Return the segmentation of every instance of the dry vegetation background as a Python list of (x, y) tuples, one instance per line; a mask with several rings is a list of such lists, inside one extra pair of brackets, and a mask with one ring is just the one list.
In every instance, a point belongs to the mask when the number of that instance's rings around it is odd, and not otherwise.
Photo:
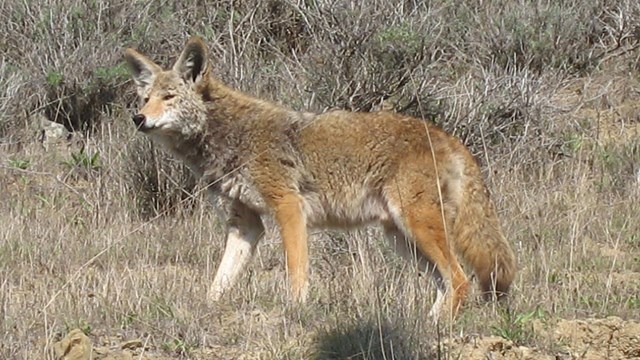
[[(185, 359), (448, 359), (486, 358), (613, 359), (640, 358), (639, 318), (640, 310), (640, 64), (640, 6), (636, 0), (551, 1), (479, 0), (390, 1), (294, 0), (203, 1), (7, 0), (0, 3), (0, 342), (1, 359), (55, 359), (53, 344), (77, 327), (94, 343), (94, 358)], [(213, 307), (203, 300), (223, 247), (223, 229), (186, 170), (135, 132), (130, 119), (137, 103), (121, 57), (123, 48), (135, 46), (166, 66), (172, 64), (189, 34), (206, 37), (216, 76), (237, 89), (295, 108), (320, 112), (333, 107), (367, 111), (386, 108), (430, 119), (462, 138), (481, 162), (507, 235), (518, 253), (520, 270), (509, 302), (502, 308), (472, 300), (453, 327), (434, 326), (425, 316), (435, 297), (430, 283), (392, 253), (375, 228), (355, 232), (314, 234), (311, 241), (312, 279), (310, 302), (296, 307), (286, 302), (282, 246), (271, 228), (249, 271), (232, 294)], [(55, 138), (50, 121), (63, 124), (73, 135)]]

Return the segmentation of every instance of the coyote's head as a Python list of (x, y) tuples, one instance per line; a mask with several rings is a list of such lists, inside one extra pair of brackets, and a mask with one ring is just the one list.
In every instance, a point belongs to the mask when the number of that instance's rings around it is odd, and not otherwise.
[(193, 36), (187, 43), (179, 58), (171, 69), (165, 70), (144, 55), (133, 49), (127, 49), (124, 55), (137, 89), (142, 106), (137, 114), (132, 118), (138, 130), (154, 137), (164, 138), (183, 137), (189, 137), (201, 131), (205, 123), (206, 111), (202, 96), (198, 93), (206, 88), (209, 77), (207, 61), (207, 50), (202, 39)]

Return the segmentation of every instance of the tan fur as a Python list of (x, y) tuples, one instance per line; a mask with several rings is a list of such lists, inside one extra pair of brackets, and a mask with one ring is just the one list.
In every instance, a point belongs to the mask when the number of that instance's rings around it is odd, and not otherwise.
[[(134, 119), (141, 130), (182, 160), (207, 184), (210, 195), (228, 214), (228, 245), (211, 289), (212, 299), (230, 288), (261, 237), (255, 230), (263, 228), (259, 216), (275, 217), (284, 244), (292, 298), (304, 301), (308, 285), (307, 227), (347, 228), (373, 223), (382, 224), (387, 238), (403, 257), (416, 259), (422, 271), (434, 271), (440, 294), (448, 294), (447, 311), (454, 316), (465, 299), (468, 289), (468, 280), (456, 257), (458, 253), (478, 276), (481, 288), (488, 293), (498, 295), (506, 293), (516, 273), (515, 256), (501, 231), (494, 207), (487, 194), (478, 165), (466, 148), (456, 139), (430, 123), (404, 115), (387, 112), (361, 113), (334, 111), (322, 114), (301, 113), (230, 90), (210, 75), (206, 47), (200, 38), (191, 38), (173, 69), (165, 71), (143, 55), (129, 48), (125, 54), (140, 95), (146, 102)], [(241, 259), (242, 265), (233, 264), (234, 259)], [(434, 304), (433, 314), (437, 316), (438, 310)]]

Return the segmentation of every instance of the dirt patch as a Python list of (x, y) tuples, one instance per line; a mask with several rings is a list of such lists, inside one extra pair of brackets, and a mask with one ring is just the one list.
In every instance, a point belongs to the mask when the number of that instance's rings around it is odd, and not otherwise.
[(553, 360), (557, 358), (553, 356), (544, 354), (534, 349), (524, 346), (517, 346), (511, 341), (498, 336), (480, 337), (467, 337), (454, 340), (450, 347), (449, 354), (450, 358), (456, 359), (479, 360), (493, 359), (498, 360), (533, 359)]
[(631, 271), (625, 271), (621, 272), (614, 272), (610, 273), (612, 285), (620, 287), (625, 287), (629, 289), (640, 289), (640, 273)]
[(633, 321), (626, 321), (616, 317), (609, 317), (604, 319), (570, 320), (561, 320), (555, 327), (555, 340), (564, 347), (571, 354), (572, 358), (589, 360), (604, 359), (614, 360), (619, 359), (640, 359), (640, 323)]
[(145, 348), (143, 341), (136, 339), (124, 341), (115, 346), (94, 346), (90, 338), (79, 329), (75, 329), (70, 332), (62, 339), (53, 345), (54, 356), (58, 360), (90, 360), (94, 359), (105, 360), (127, 360), (132, 359), (157, 360), (170, 359), (165, 357), (146, 355), (144, 354)]
[(633, 321), (626, 321), (618, 317), (610, 317), (602, 319), (570, 320), (561, 320), (550, 326), (534, 326), (534, 331), (540, 336), (552, 339), (553, 343), (552, 350), (531, 348), (526, 346), (518, 346), (511, 341), (497, 336), (480, 337), (480, 336), (459, 338), (448, 344), (450, 356), (455, 359), (483, 360), (488, 359), (503, 360), (520, 359), (524, 360), (573, 359), (595, 360), (606, 359), (611, 360), (634, 359), (640, 359), (640, 323)]
[[(74, 329), (58, 342), (54, 343), (52, 348), (56, 360), (170, 360), (182, 357), (177, 355), (172, 357), (162, 354), (162, 350), (156, 348), (139, 339), (122, 340), (119, 336), (104, 336), (94, 337), (93, 341), (79, 329)], [(203, 349), (194, 349), (189, 352), (189, 358), (196, 360), (215, 359), (235, 359), (239, 360), (259, 358), (258, 354), (240, 349), (217, 346)]]
[[(572, 360), (576, 359), (587, 360), (607, 359), (611, 360), (640, 359), (640, 323), (632, 320), (624, 320), (618, 317), (609, 317), (602, 319), (570, 320), (560, 320), (551, 325), (536, 323), (533, 329), (536, 335), (551, 339), (553, 343), (549, 350), (517, 345), (513, 341), (497, 336), (466, 336), (446, 341), (440, 345), (440, 349), (448, 354), (449, 358), (455, 359), (478, 360), (492, 359), (497, 360)], [(141, 339), (120, 340), (116, 342), (114, 338), (101, 337), (95, 340), (96, 345), (80, 329), (75, 329), (62, 339), (53, 345), (53, 351), (57, 360), (126, 360), (133, 359), (156, 360), (165, 360), (173, 358), (162, 354), (162, 351), (149, 346)], [(260, 357), (258, 354), (231, 348), (215, 347), (203, 349), (194, 349), (188, 353), (192, 359), (255, 359)]]
[(557, 115), (558, 121), (570, 121), (576, 124), (583, 124), (585, 120), (595, 126), (595, 140), (601, 143), (619, 142), (629, 142), (637, 139), (640, 134), (640, 84), (637, 79), (624, 75), (603, 75), (598, 77), (576, 79), (570, 83), (563, 89), (559, 90), (551, 102), (558, 110)]

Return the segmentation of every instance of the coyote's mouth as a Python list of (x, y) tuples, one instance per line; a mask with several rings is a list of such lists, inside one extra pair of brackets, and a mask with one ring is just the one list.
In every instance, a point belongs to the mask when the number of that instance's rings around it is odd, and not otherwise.
[(136, 130), (143, 133), (148, 133), (155, 129), (152, 127), (150, 127), (143, 123), (144, 124), (136, 125)]

